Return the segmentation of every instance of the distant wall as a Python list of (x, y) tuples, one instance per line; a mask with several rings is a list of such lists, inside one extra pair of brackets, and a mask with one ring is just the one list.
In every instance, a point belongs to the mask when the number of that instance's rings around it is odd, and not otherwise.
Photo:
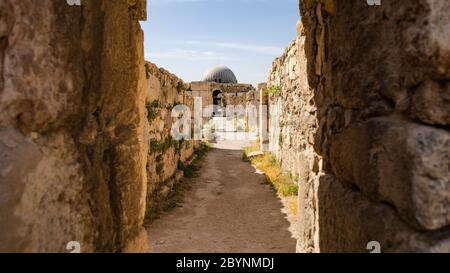
[(259, 100), (251, 94), (255, 93), (255, 89), (252, 85), (248, 84), (229, 84), (206, 82), (191, 82), (188, 87), (189, 90), (193, 97), (201, 97), (203, 106), (204, 107), (208, 106), (213, 104), (213, 91), (219, 90), (222, 92), (224, 105), (246, 105), (247, 101), (253, 100), (256, 98), (255, 103)]
[(300, 187), (299, 201), (302, 221), (299, 230), (304, 241), (299, 243), (298, 249), (303, 252), (313, 250), (315, 245), (305, 245), (314, 233), (305, 225), (306, 221), (314, 221), (314, 211), (306, 207), (314, 206), (314, 200), (311, 191), (314, 185), (318, 183), (321, 174), (322, 162), (322, 157), (316, 153), (314, 148), (315, 138), (319, 125), (317, 119), (317, 110), (314, 92), (308, 85), (305, 49), (305, 39), (300, 21), (297, 27), (299, 35), (287, 48), (282, 56), (274, 61), (268, 78), (267, 87), (273, 89), (266, 95), (268, 100), (269, 135), (267, 146), (269, 151), (275, 154), (284, 171), (291, 173)]

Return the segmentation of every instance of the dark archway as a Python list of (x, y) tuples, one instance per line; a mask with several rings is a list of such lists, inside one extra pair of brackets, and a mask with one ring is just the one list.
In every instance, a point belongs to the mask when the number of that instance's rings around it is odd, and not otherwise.
[(222, 113), (222, 101), (223, 95), (221, 90), (215, 90), (212, 95), (213, 97), (213, 115), (216, 116), (221, 115)]

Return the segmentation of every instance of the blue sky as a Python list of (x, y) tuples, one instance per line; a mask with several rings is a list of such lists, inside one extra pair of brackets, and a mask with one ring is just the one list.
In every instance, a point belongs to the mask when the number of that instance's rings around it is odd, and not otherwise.
[(286, 47), (296, 36), (295, 26), (299, 18), (298, 5), (298, 0), (148, 0), (148, 21), (141, 22), (145, 35), (145, 53), (146, 59), (172, 72), (187, 82), (200, 80), (203, 74), (208, 68), (218, 65), (224, 65), (230, 67), (235, 73), (239, 82), (255, 84), (261, 82), (265, 82), (273, 59), (281, 55)]

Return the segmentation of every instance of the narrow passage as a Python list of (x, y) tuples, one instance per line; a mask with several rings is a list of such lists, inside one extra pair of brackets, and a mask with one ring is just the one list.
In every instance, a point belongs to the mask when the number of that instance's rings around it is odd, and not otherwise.
[(204, 159), (199, 175), (194, 181), (186, 181), (182, 183), (193, 183), (192, 189), (186, 193), (182, 207), (178, 207), (154, 222), (148, 229), (150, 244), (150, 252), (165, 253), (204, 252), (208, 253), (227, 252), (259, 253), (263, 252), (282, 253), (295, 253), (296, 241), (288, 230), (290, 225), (286, 219), (286, 215), (282, 213), (282, 204), (276, 194), (265, 181), (264, 175), (258, 174), (251, 164), (242, 160), (243, 148), (246, 143), (235, 141), (219, 141)]

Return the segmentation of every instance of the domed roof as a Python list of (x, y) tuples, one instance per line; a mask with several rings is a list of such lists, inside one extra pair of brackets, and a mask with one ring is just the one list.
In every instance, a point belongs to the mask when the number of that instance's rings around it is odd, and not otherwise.
[(235, 75), (232, 70), (227, 67), (223, 66), (218, 66), (210, 69), (204, 74), (202, 81), (207, 82), (228, 83), (238, 83), (238, 82)]

